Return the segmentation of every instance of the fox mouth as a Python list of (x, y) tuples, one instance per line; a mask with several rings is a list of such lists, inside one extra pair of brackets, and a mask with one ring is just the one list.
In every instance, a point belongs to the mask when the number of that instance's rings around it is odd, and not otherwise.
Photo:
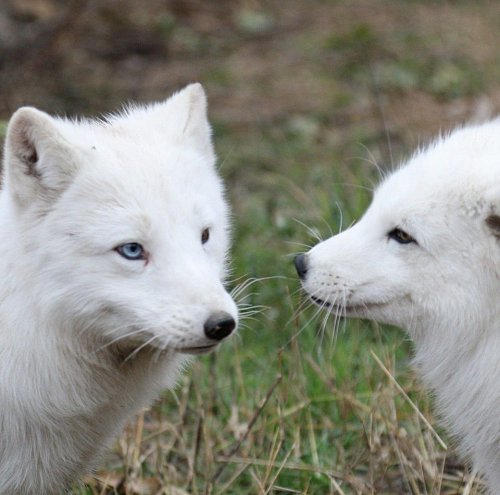
[(357, 304), (352, 305), (348, 303), (342, 304), (335, 303), (331, 303), (320, 298), (316, 296), (310, 295), (311, 300), (315, 303), (322, 308), (327, 308), (332, 310), (338, 313), (347, 313), (345, 314), (364, 312), (374, 308), (376, 308), (381, 306), (385, 303), (369, 302), (361, 304)]
[(215, 349), (218, 346), (219, 342), (215, 343), (201, 346), (196, 346), (179, 348), (175, 348), (175, 351), (183, 354), (194, 355), (205, 354), (209, 353)]
[(156, 341), (156, 339), (150, 337), (149, 339), (142, 340), (137, 342), (135, 341), (120, 343), (119, 349), (124, 355), (129, 353), (133, 355), (144, 352), (156, 352), (154, 351), (167, 352), (170, 350), (183, 354), (193, 355), (206, 354), (214, 350), (221, 342), (216, 342), (208, 343), (204, 345), (180, 347), (170, 345), (166, 345), (160, 342)]

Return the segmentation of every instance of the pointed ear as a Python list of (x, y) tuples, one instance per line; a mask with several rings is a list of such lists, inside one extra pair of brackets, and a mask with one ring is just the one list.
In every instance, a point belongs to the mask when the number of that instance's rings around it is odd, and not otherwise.
[(27, 205), (37, 198), (52, 202), (70, 183), (78, 167), (78, 153), (76, 147), (72, 146), (62, 135), (57, 127), (54, 119), (45, 113), (30, 107), (23, 107), (16, 111), (9, 122), (6, 135), (4, 164), (6, 176), (6, 187), (13, 195), (20, 205)]
[(182, 134), (181, 138), (187, 140), (189, 144), (206, 156), (212, 159), (215, 158), (212, 140), (212, 134), (207, 115), (207, 99), (202, 85), (198, 83), (194, 83), (189, 85), (179, 92), (171, 97), (168, 103), (177, 106), (182, 117), (181, 122), (183, 122), (181, 129)]

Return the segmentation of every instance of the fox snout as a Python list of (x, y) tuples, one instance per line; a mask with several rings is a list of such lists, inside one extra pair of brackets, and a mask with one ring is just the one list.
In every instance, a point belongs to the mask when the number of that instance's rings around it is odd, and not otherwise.
[(294, 262), (296, 270), (300, 279), (303, 280), (305, 279), (308, 270), (307, 255), (303, 253), (296, 256)]
[(236, 321), (232, 316), (225, 312), (221, 311), (213, 314), (208, 318), (204, 325), (204, 331), (207, 338), (214, 340), (219, 341), (223, 339), (232, 333), (236, 326)]

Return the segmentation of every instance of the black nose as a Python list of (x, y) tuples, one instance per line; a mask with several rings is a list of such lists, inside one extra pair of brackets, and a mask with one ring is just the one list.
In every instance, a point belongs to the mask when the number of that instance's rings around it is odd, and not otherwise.
[(219, 341), (226, 337), (235, 329), (236, 323), (234, 319), (228, 314), (224, 312), (219, 312), (210, 316), (205, 323), (204, 328), (205, 334), (208, 338)]
[(307, 261), (306, 254), (300, 254), (295, 257), (294, 263), (298, 274), (301, 279), (304, 279), (307, 273)]

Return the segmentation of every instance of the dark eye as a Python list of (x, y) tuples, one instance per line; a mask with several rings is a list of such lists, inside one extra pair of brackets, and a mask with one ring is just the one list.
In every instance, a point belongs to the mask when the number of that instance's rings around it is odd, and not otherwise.
[(410, 235), (404, 231), (398, 228), (394, 229), (388, 233), (388, 238), (392, 239), (401, 244), (405, 244), (416, 243), (416, 240)]
[(210, 236), (210, 232), (208, 228), (207, 228), (203, 230), (201, 236), (201, 240), (202, 244), (204, 244), (208, 241)]
[(132, 242), (133, 243), (126, 243), (116, 247), (115, 250), (123, 257), (129, 260), (146, 260), (146, 252), (141, 244)]

